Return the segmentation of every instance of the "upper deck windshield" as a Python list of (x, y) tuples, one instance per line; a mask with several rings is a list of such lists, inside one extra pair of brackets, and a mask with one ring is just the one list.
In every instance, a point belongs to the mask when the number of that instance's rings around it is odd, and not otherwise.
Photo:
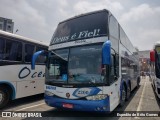
[(59, 24), (53, 36), (50, 45), (64, 42), (66, 42), (81, 39), (93, 38), (95, 37), (106, 36), (107, 34), (107, 26), (108, 16), (107, 18), (108, 13), (105, 11), (101, 12), (99, 12), (91, 14), (78, 17), (65, 21)]
[(89, 84), (104, 83), (104, 78), (101, 73), (101, 50), (102, 46), (100, 45), (94, 45), (90, 46), (86, 46), (78, 47), (67, 49), (58, 50), (54, 51), (59, 55), (53, 55), (48, 58), (50, 58), (49, 60), (47, 76), (47, 82), (58, 83), (78, 84)]

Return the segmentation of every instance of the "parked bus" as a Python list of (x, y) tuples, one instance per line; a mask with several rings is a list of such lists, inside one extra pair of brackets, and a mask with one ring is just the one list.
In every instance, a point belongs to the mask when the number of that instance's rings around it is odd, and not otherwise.
[(129, 98), (131, 91), (137, 86), (139, 86), (140, 78), (139, 64), (137, 56), (137, 52), (131, 43), (123, 30), (113, 15), (107, 10), (101, 10), (99, 11), (91, 12), (74, 17), (59, 23), (57, 28), (54, 33), (49, 47), (49, 51), (39, 51), (34, 54), (32, 61), (32, 69), (36, 69), (35, 68), (34, 64), (38, 55), (42, 54), (47, 56), (46, 72), (45, 87), (45, 101), (47, 105), (58, 108), (70, 109), (74, 110), (83, 111), (113, 111), (119, 104), (124, 105), (125, 101)]
[(46, 50), (48, 49), (48, 45), (41, 42), (17, 35), (2, 31), (0, 31), (0, 108), (4, 107), (10, 100), (14, 100), (15, 99), (33, 95), (37, 94), (44, 93), (44, 89), (43, 91), (44, 86), (45, 66), (44, 62), (45, 58), (44, 56), (39, 56), (38, 61), (37, 59), (36, 66), (37, 66), (35, 70), (31, 70), (30, 66), (33, 53), (40, 50)]
[(154, 49), (150, 51), (150, 62), (151, 60), (150, 65), (150, 77), (153, 88), (158, 98), (160, 98), (160, 43), (158, 42), (157, 42), (154, 47)]

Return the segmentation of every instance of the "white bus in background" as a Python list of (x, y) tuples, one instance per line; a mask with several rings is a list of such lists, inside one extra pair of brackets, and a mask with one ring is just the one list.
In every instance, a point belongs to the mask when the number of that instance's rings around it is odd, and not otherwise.
[(137, 86), (139, 86), (140, 79), (139, 68), (139, 63), (137, 55), (138, 51), (137, 52), (123, 30), (113, 15), (107, 10), (101, 10), (93, 12), (80, 15), (69, 19), (59, 23), (50, 43), (49, 50), (48, 52), (40, 51), (36, 52), (33, 57), (32, 62), (32, 69), (35, 68), (34, 64), (38, 55), (43, 54), (47, 55), (46, 73), (45, 86), (45, 101), (47, 105), (58, 108), (68, 109), (82, 111), (86, 111), (109, 112), (114, 110), (119, 104), (124, 106), (125, 100), (129, 99), (131, 91)]
[(151, 60), (150, 65), (150, 77), (153, 88), (158, 98), (160, 99), (160, 42), (157, 42), (154, 47), (154, 49), (150, 51), (150, 62)]
[(17, 35), (9, 33), (2, 31), (0, 31), (0, 108), (4, 107), (10, 100), (14, 100), (15, 99), (33, 95), (37, 94), (44, 93), (44, 83), (45, 69), (44, 64), (45, 60), (44, 56), (40, 56), (37, 61), (36, 66), (37, 66), (35, 70), (31, 70), (30, 64), (32, 57), (33, 53), (40, 50), (46, 50), (48, 49), (48, 45), (41, 42)]

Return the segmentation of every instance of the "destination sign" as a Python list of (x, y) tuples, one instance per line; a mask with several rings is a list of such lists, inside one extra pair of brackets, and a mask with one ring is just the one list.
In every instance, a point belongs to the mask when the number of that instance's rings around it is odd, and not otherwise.
[(89, 38), (99, 36), (100, 35), (99, 32), (100, 34), (100, 29), (95, 29), (92, 31), (87, 31), (89, 30), (78, 32), (80, 33), (75, 33), (69, 36), (58, 37), (54, 37), (52, 41), (52, 44), (64, 42), (71, 41), (69, 40), (73, 41), (71, 40), (82, 39)]

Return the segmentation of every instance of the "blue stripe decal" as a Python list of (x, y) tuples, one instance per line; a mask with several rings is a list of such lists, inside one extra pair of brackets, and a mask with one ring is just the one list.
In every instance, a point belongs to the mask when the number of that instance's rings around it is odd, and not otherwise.
[(6, 81), (0, 81), (0, 84), (3, 84), (4, 83), (10, 86), (12, 89), (13, 94), (12, 95), (12, 100), (14, 100), (16, 95), (15, 86), (14, 88), (13, 84), (8, 81), (4, 80)]

